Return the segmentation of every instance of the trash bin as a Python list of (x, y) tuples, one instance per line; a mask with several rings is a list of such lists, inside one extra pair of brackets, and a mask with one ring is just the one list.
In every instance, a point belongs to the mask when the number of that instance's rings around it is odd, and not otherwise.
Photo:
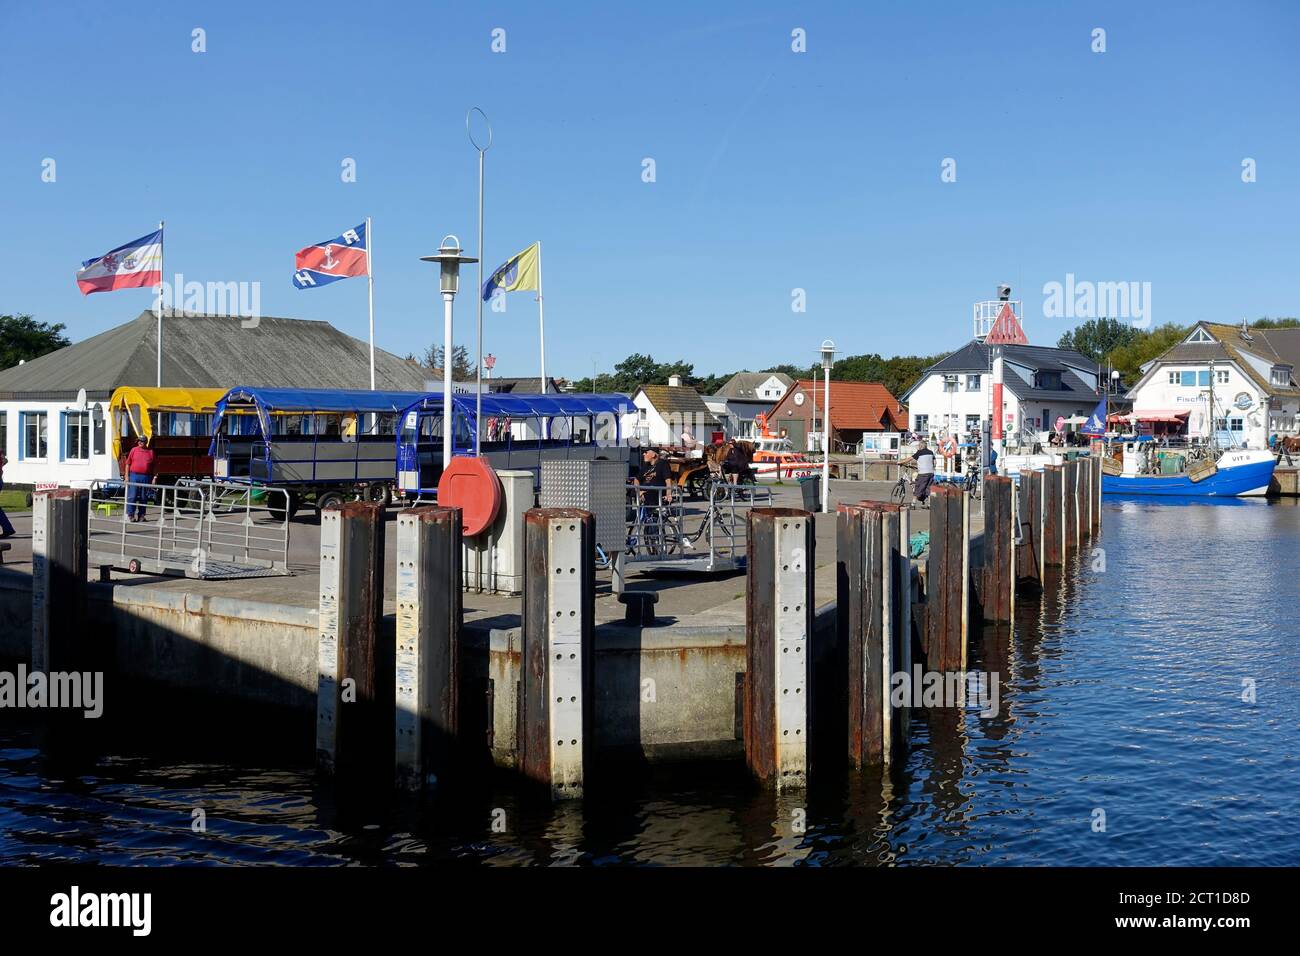
[(807, 511), (817, 512), (821, 511), (821, 481), (820, 476), (806, 476), (798, 479), (804, 507)]

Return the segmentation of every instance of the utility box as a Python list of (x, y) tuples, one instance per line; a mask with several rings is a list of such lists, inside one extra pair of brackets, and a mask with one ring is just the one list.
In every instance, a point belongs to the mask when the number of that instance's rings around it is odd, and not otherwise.
[(623, 549), (627, 540), (626, 513), (628, 466), (625, 460), (567, 460), (563, 461), (543, 461), (541, 467), (540, 508), (578, 508), (590, 512), (595, 520), (595, 542), (608, 554), (615, 554)]
[(510, 594), (522, 594), (524, 571), (524, 514), (534, 506), (533, 472), (528, 471), (509, 470), (496, 472), (503, 491), (500, 511), (492, 525), (476, 536), (464, 538), (462, 562), (464, 586), (468, 591)]

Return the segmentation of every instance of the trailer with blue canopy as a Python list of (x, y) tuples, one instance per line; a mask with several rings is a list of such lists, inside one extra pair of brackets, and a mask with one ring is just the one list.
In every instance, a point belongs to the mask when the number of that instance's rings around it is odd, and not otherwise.
[[(535, 488), (539, 486), (543, 461), (607, 459), (628, 462), (629, 450), (622, 438), (622, 417), (637, 410), (628, 397), (618, 393), (588, 393), (508, 394), (486, 393), (481, 396), (483, 419), (478, 452), (496, 470), (526, 470), (533, 473)], [(397, 452), (399, 493), (408, 498), (436, 499), (438, 482), (442, 474), (443, 396), (425, 395), (401, 410)], [(477, 395), (453, 395), (452, 455), (474, 455)]]
[(268, 388), (243, 386), (230, 389), (215, 404), (211, 447), (214, 475), (219, 479), (287, 490), (289, 515), (311, 497), (319, 510), (356, 497), (388, 503), (396, 478), (396, 435), (401, 413), (422, 396), (420, 392), (322, 389)]

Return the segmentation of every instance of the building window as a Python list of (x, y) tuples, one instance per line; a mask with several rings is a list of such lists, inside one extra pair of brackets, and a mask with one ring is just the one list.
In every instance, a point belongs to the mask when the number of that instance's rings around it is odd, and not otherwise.
[(1168, 371), (1168, 385), (1176, 386), (1180, 384), (1180, 373), (1176, 371)]
[(928, 434), (928, 429), (929, 425), (928, 414), (917, 414), (915, 417), (915, 431), (922, 434)]
[(1239, 417), (1235, 417), (1228, 420), (1228, 426), (1229, 430), (1238, 432), (1243, 430), (1244, 420)]
[(1060, 372), (1056, 371), (1040, 370), (1036, 375), (1037, 380), (1036, 387), (1041, 389), (1056, 390), (1061, 389), (1061, 381)]
[(1198, 372), (1197, 373), (1197, 382), (1198, 386), (1209, 386), (1211, 383), (1210, 370), (1203, 370)]
[(64, 423), (62, 446), (62, 459), (72, 461), (87, 461), (90, 456), (89, 412), (66, 412), (63, 417)]
[(1280, 386), (1284, 387), (1288, 385), (1290, 376), (1289, 372), (1286, 368), (1274, 367), (1271, 374), (1271, 383), (1276, 386)]
[(943, 380), (943, 392), (954, 392), (958, 391), (959, 380), (957, 375), (944, 375)]
[(22, 453), (21, 457), (28, 460), (42, 461), (46, 459), (48, 451), (47, 414), (43, 412), (21, 412), (23, 438)]
[(978, 432), (980, 429), (980, 416), (968, 414), (965, 420), (965, 428), (967, 433), (974, 432)]
[(966, 377), (966, 391), (970, 392), (975, 391), (979, 391), (981, 386), (981, 375), (977, 374), (968, 374)]
[(1184, 371), (1180, 373), (1180, 385), (1184, 387), (1194, 387), (1196, 384), (1196, 373), (1193, 371)]
[(1227, 384), (1229, 380), (1229, 371), (1225, 369), (1216, 369), (1216, 384)]

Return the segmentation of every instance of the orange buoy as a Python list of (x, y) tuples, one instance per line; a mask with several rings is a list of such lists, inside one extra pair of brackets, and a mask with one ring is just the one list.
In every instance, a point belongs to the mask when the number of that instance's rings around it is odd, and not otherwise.
[(495, 472), (485, 458), (457, 456), (443, 472), (438, 485), (437, 503), (445, 507), (459, 507), (462, 511), (462, 527), (464, 536), (475, 536), (490, 527), (499, 513), (502, 500), (501, 484)]

